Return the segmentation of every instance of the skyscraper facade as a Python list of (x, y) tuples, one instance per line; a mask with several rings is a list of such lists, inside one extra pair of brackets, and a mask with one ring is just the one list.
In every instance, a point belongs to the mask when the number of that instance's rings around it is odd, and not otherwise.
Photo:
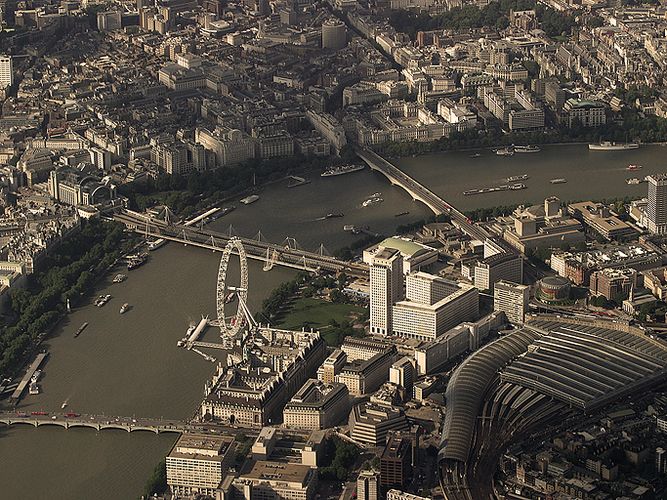
[(389, 335), (392, 331), (392, 305), (401, 299), (403, 292), (403, 281), (402, 258), (398, 250), (386, 248), (379, 252), (373, 257), (370, 268), (370, 331), (374, 334)]
[(12, 86), (14, 82), (13, 73), (13, 62), (11, 56), (0, 55), (0, 88), (4, 88)]
[(646, 210), (647, 227), (650, 232), (654, 234), (667, 234), (667, 174), (654, 174), (647, 177), (648, 185), (648, 202)]

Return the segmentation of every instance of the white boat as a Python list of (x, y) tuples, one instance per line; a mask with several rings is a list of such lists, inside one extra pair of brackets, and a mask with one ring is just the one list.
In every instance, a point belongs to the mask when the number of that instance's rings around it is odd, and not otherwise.
[(363, 165), (359, 165), (351, 164), (349, 165), (345, 165), (333, 167), (326, 170), (321, 174), (321, 177), (326, 177), (342, 175), (362, 170), (366, 167)]
[(363, 207), (367, 207), (374, 204), (380, 203), (384, 201), (384, 199), (379, 197), (371, 197), (363, 202), (362, 205)]
[(523, 180), (527, 180), (529, 177), (529, 175), (527, 174), (520, 174), (522, 175), (517, 175), (508, 177), (505, 181), (510, 183)]
[(252, 203), (256, 202), (260, 197), (258, 195), (254, 194), (240, 200), (240, 202), (246, 205), (252, 204)]
[(534, 145), (518, 145), (513, 147), (513, 151), (516, 153), (536, 153), (541, 151), (541, 150), (538, 146)]
[(115, 283), (120, 283), (124, 281), (127, 277), (127, 275), (122, 274), (118, 274), (113, 278), (112, 282)]
[(631, 179), (627, 179), (626, 182), (629, 185), (638, 185), (642, 182), (640, 179), (636, 178), (629, 178)]
[(30, 383), (29, 388), (29, 394), (32, 395), (36, 395), (40, 393), (40, 389), (38, 384), (36, 384), (38, 383), (34, 381)]
[(147, 243), (149, 251), (153, 251), (159, 248), (165, 244), (166, 244), (167, 240), (161, 238), (153, 240), (149, 240)]
[(556, 179), (551, 179), (550, 182), (552, 184), (560, 184), (565, 183), (568, 181), (564, 178), (554, 178)]
[(510, 147), (505, 147), (507, 148), (503, 148), (496, 150), (496, 155), (510, 157), (514, 155), (514, 149)]
[(600, 143), (592, 144), (588, 145), (589, 150), (596, 151), (610, 151), (631, 150), (640, 148), (638, 143), (619, 143), (608, 141), (601, 141)]
[(67, 407), (68, 403), (66, 401), (62, 403), (61, 408), (61, 409), (65, 409)]
[(103, 295), (99, 296), (95, 303), (96, 307), (103, 307), (111, 298), (111, 294), (106, 294), (108, 295)]
[(128, 303), (124, 303), (120, 309), (120, 314), (123, 314), (128, 311), (130, 306)]

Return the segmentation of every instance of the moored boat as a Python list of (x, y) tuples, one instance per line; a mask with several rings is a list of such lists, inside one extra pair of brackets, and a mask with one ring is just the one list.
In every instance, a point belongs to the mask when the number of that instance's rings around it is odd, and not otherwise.
[(514, 151), (512, 147), (504, 147), (506, 148), (501, 148), (497, 150), (496, 151), (496, 155), (501, 156), (510, 157), (514, 155)]
[(74, 334), (74, 336), (75, 338), (79, 336), (85, 329), (88, 325), (88, 322), (84, 322), (78, 329)]
[(528, 174), (520, 174), (522, 175), (511, 176), (506, 179), (506, 182), (512, 183), (513, 182), (524, 180), (526, 180), (530, 177), (529, 176)]
[(254, 194), (240, 200), (240, 202), (246, 205), (252, 204), (252, 203), (256, 202), (260, 197), (258, 195)]
[(588, 146), (589, 150), (596, 151), (617, 151), (639, 149), (639, 143), (619, 143), (608, 141), (601, 141), (600, 143), (590, 144)]
[(354, 164), (350, 164), (348, 165), (343, 165), (329, 168), (322, 173), (320, 177), (328, 177), (342, 175), (362, 170), (366, 167), (364, 165)]
[(541, 151), (541, 148), (535, 145), (518, 145), (513, 147), (514, 152), (517, 153), (536, 153)]

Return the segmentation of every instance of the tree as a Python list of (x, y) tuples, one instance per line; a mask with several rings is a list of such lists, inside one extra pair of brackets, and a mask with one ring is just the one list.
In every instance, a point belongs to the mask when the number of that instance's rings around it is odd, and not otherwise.
[(167, 488), (166, 466), (166, 462), (163, 458), (156, 466), (144, 489), (144, 494), (147, 498), (156, 494), (161, 494), (165, 492)]

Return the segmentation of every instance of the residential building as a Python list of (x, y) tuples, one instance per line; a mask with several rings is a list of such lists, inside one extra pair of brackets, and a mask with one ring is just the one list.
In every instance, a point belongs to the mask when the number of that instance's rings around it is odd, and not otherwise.
[(357, 480), (357, 500), (380, 500), (380, 475), (379, 471), (371, 470), (364, 470), (359, 473)]
[(12, 56), (0, 55), (0, 89), (12, 86), (14, 82), (13, 63)]
[(399, 487), (405, 485), (409, 480), (412, 474), (413, 442), (412, 438), (408, 433), (394, 432), (390, 432), (387, 438), (387, 442), (380, 457), (380, 476), (381, 486), (385, 488), (390, 487)]
[(637, 278), (638, 274), (636, 270), (631, 268), (605, 268), (591, 274), (589, 288), (594, 295), (599, 295), (603, 296), (609, 300), (616, 300), (620, 297), (628, 295), (633, 287), (637, 287)]
[(577, 123), (585, 127), (597, 127), (606, 124), (606, 118), (605, 107), (603, 103), (591, 101), (586, 101), (574, 99), (568, 99), (563, 106), (563, 112), (561, 121), (565, 123), (569, 128)]

